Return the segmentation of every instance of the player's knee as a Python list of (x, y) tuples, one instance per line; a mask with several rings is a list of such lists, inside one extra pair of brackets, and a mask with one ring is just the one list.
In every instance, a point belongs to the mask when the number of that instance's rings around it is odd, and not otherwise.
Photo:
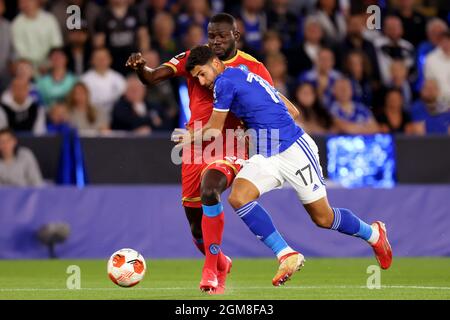
[(228, 200), (230, 204), (234, 209), (238, 209), (240, 208), (249, 202), (246, 198), (245, 195), (234, 192), (232, 192), (229, 197)]
[(206, 187), (201, 189), (201, 200), (203, 204), (208, 205), (212, 205), (217, 204), (220, 200), (220, 192), (215, 188), (210, 187)]

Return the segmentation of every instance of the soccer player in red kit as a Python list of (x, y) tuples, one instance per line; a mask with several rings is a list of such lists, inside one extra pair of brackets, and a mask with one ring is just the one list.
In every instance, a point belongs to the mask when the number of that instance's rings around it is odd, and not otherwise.
[[(200, 289), (216, 294), (224, 293), (226, 277), (231, 268), (231, 259), (223, 254), (220, 248), (224, 225), (224, 216), (223, 209), (220, 199), (220, 194), (230, 186), (241, 166), (237, 161), (238, 157), (245, 158), (246, 154), (242, 155), (237, 148), (226, 148), (226, 144), (238, 145), (237, 140), (234, 136), (232, 140), (224, 138), (224, 153), (209, 161), (196, 161), (199, 154), (195, 151), (195, 147), (190, 148), (190, 152), (183, 152), (182, 171), (182, 201), (185, 212), (190, 225), (194, 243), (201, 252), (206, 256), (200, 284)], [(186, 51), (174, 57), (169, 61), (154, 69), (148, 68), (140, 53), (133, 53), (128, 60), (127, 65), (135, 70), (144, 84), (154, 84), (172, 77), (181, 76), (186, 78), (190, 100), (191, 117), (186, 127), (193, 131), (195, 123), (206, 124), (212, 113), (213, 97), (211, 91), (203, 87), (184, 68), (191, 51)], [(212, 17), (208, 26), (208, 44), (219, 58), (228, 66), (243, 68), (262, 77), (273, 85), (272, 78), (264, 65), (248, 54), (236, 49), (236, 44), (240, 35), (233, 17), (229, 14), (221, 13)], [(273, 285), (279, 285), (285, 282), (299, 267), (294, 261), (292, 255), (297, 253), (291, 249), (284, 253), (287, 261), (280, 259), (280, 267)], [(224, 130), (242, 128), (242, 121), (230, 114), (225, 123)], [(202, 151), (209, 145), (207, 143), (202, 146)]]

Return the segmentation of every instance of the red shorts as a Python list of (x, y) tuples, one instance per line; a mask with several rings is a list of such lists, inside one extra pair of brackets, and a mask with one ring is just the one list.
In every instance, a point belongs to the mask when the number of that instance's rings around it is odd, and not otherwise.
[(227, 188), (231, 185), (235, 177), (241, 168), (244, 160), (239, 160), (234, 157), (227, 157), (224, 159), (216, 160), (208, 164), (207, 163), (197, 164), (182, 164), (182, 200), (183, 206), (190, 207), (199, 208), (201, 207), (200, 188), (203, 175), (209, 170), (217, 170), (223, 173), (227, 179)]

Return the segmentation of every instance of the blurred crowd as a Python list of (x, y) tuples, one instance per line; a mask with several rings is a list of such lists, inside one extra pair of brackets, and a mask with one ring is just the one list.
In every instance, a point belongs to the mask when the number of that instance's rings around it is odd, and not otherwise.
[[(105, 134), (117, 130), (146, 135), (156, 131), (167, 131), (179, 126), (180, 108), (179, 88), (183, 80), (175, 79), (146, 88), (124, 63), (132, 52), (141, 51), (149, 67), (156, 67), (181, 52), (207, 41), (207, 25), (211, 15), (225, 11), (236, 17), (241, 36), (238, 48), (254, 56), (265, 64), (273, 78), (275, 87), (294, 102), (302, 112), (298, 121), (309, 134), (341, 133), (346, 134), (396, 133), (413, 134), (450, 134), (450, 1), (446, 0), (243, 0), (106, 0), (102, 1), (72, 0), (28, 0), (8, 1), (0, 0), (0, 129), (8, 127), (17, 132), (29, 132), (36, 134), (59, 132), (67, 127), (75, 128), (83, 134)], [(67, 8), (73, 4), (81, 7), (80, 29), (69, 30)], [(379, 30), (368, 28), (374, 17), (366, 13), (366, 7), (374, 3), (380, 7)]]

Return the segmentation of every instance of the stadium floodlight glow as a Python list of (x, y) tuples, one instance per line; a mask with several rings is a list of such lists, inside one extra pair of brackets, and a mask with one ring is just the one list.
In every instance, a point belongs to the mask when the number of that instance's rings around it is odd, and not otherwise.
[(189, 122), (191, 115), (191, 111), (189, 107), (190, 100), (187, 86), (185, 83), (181, 83), (179, 87), (179, 93), (181, 110), (179, 120), (179, 127), (184, 129), (185, 123)]
[(327, 139), (328, 176), (332, 181), (336, 182), (345, 187), (372, 187), (389, 188), (395, 186), (395, 169), (396, 165), (395, 161), (394, 144), (392, 136), (385, 134), (377, 134), (375, 135), (339, 136), (332, 136)]

